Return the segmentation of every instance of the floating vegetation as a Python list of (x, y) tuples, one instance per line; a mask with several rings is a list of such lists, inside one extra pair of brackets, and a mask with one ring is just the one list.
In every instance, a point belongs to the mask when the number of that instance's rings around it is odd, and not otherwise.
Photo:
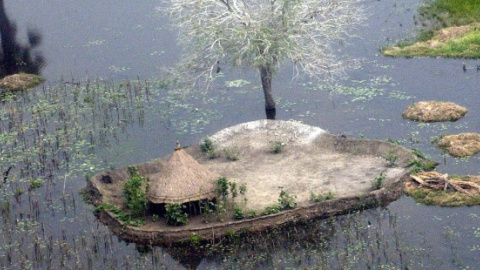
[(475, 205), (480, 204), (480, 176), (450, 176), (447, 174), (441, 174), (437, 172), (423, 172), (417, 174), (411, 175), (409, 179), (405, 182), (405, 192), (411, 196), (417, 201), (427, 204), (431, 204), (443, 206), (452, 206)]
[[(114, 268), (134, 266), (141, 259), (128, 256), (110, 255), (112, 250), (125, 249), (124, 244), (113, 241), (112, 234), (92, 222), (93, 216), (80, 214), (77, 208), (80, 202), (82, 208), (88, 207), (81, 202), (81, 195), (76, 192), (84, 185), (84, 178), (110, 164), (101, 161), (112, 147), (123, 144), (123, 139), (133, 125), (143, 125), (149, 115), (156, 115), (155, 120), (160, 119), (173, 134), (200, 131), (210, 120), (213, 110), (195, 110), (192, 101), (203, 102), (205, 97), (184, 98), (165, 88), (168, 84), (162, 85), (140, 80), (124, 82), (118, 85), (100, 80), (79, 82), (62, 81), (57, 84), (2, 96), (0, 103), (0, 205), (1, 214), (0, 225), (0, 268), (13, 269), (58, 269), (70, 265), (77, 268), (95, 269), (109, 265)], [(117, 209), (111, 208), (123, 223), (134, 226), (142, 225), (145, 221)], [(189, 118), (183, 118), (185, 108), (189, 110)], [(162, 255), (155, 251), (157, 259)], [(172, 114), (176, 116), (175, 121), (171, 119)], [(51, 226), (53, 217), (55, 225)], [(101, 253), (102, 260), (97, 259)]]
[(438, 147), (443, 148), (450, 154), (455, 157), (463, 157), (475, 155), (476, 153), (480, 152), (480, 134), (474, 133), (463, 133), (455, 135), (448, 135), (441, 137), (437, 144)]
[(402, 116), (405, 118), (412, 120), (426, 122), (436, 122), (451, 121), (455, 121), (463, 117), (468, 111), (467, 109), (454, 103), (450, 102), (426, 101), (422, 101), (409, 106), (403, 113)]
[(10, 91), (17, 91), (26, 90), (34, 87), (38, 85), (44, 81), (44, 79), (37, 75), (20, 73), (21, 74), (16, 74), (7, 76), (1, 80), (0, 81), (0, 94), (3, 94), (1, 90)]

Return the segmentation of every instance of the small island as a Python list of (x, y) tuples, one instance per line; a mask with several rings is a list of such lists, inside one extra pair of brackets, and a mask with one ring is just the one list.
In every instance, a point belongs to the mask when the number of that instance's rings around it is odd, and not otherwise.
[[(333, 135), (319, 128), (292, 121), (259, 120), (230, 127), (202, 140), (199, 144), (184, 148), (178, 145), (170, 156), (138, 165), (101, 172), (90, 178), (84, 192), (96, 207), (98, 218), (125, 240), (141, 244), (162, 244), (217, 239), (232, 233), (246, 233), (318, 218), (324, 218), (356, 210), (387, 204), (403, 195), (403, 184), (418, 157), (415, 153), (395, 144), (384, 141), (348, 138), (343, 135)], [(135, 201), (140, 201), (146, 208), (136, 209)]]

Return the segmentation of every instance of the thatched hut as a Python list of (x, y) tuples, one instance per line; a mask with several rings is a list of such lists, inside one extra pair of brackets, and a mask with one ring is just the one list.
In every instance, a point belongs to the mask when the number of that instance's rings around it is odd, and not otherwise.
[(219, 177), (219, 175), (210, 171), (200, 164), (183, 149), (178, 145), (174, 152), (167, 159), (165, 163), (164, 170), (150, 176), (150, 185), (147, 195), (149, 203), (150, 213), (162, 215), (165, 213), (165, 205), (173, 203), (184, 204), (187, 206), (187, 212), (192, 215), (201, 213), (202, 205), (215, 199), (215, 182)]

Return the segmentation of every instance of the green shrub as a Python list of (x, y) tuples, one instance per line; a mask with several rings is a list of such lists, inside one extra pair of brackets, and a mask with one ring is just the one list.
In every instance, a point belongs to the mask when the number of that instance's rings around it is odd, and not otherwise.
[(316, 194), (312, 192), (310, 194), (310, 201), (315, 202), (322, 202), (324, 201), (333, 199), (335, 195), (332, 191), (327, 192), (329, 193), (324, 194), (320, 193), (321, 194)]
[(233, 218), (237, 220), (240, 220), (244, 218), (244, 213), (242, 208), (236, 205), (235, 205), (233, 209)]
[(128, 171), (130, 174), (130, 178), (125, 182), (123, 192), (124, 190), (125, 202), (126, 206), (131, 210), (134, 216), (138, 216), (144, 214), (147, 207), (147, 197), (144, 190), (142, 188), (142, 184), (146, 179), (138, 174), (138, 170), (134, 167), (128, 167)]
[(256, 218), (257, 216), (257, 212), (254, 211), (256, 210), (249, 210), (247, 213), (247, 217), (250, 218)]
[(272, 204), (272, 205), (267, 206), (262, 213), (262, 215), (268, 215), (278, 213), (282, 210), (281, 209), (280, 205), (276, 204)]
[(202, 152), (207, 153), (213, 150), (215, 150), (215, 146), (213, 142), (210, 138), (206, 137), (207, 138), (204, 138), (200, 145), (201, 149)]
[(195, 233), (191, 235), (189, 241), (190, 239), (191, 244), (195, 246), (199, 245), (203, 239), (201, 235)]
[(270, 141), (270, 148), (273, 153), (277, 154), (282, 152), (286, 144), (284, 142), (280, 141)]
[(296, 196), (288, 194), (287, 192), (282, 189), (280, 193), (278, 201), (279, 201), (281, 211), (282, 210), (286, 210), (295, 208), (297, 204), (295, 200), (296, 200)]
[(228, 196), (229, 192), (229, 182), (227, 178), (225, 177), (221, 177), (217, 179), (216, 186), (216, 194), (221, 197), (225, 199)]
[(372, 185), (373, 189), (376, 190), (380, 189), (382, 187), (385, 180), (385, 176), (384, 176), (383, 172), (373, 180)]
[(166, 222), (168, 225), (179, 226), (184, 225), (188, 223), (188, 214), (183, 212), (183, 210), (185, 207), (185, 205), (183, 205), (176, 203), (172, 203), (170, 204), (166, 204), (165, 208), (166, 212), (165, 216), (166, 218)]
[(236, 161), (240, 159), (240, 153), (236, 147), (231, 147), (233, 148), (225, 148), (223, 151), (226, 158), (231, 161)]
[(213, 159), (218, 158), (220, 156), (218, 152), (215, 150), (210, 150), (212, 151), (208, 151), (207, 154), (208, 158)]
[(204, 138), (200, 145), (201, 151), (207, 154), (207, 155), (210, 159), (214, 159), (218, 157), (219, 157), (218, 150), (217, 152), (216, 147), (212, 140), (210, 138), (206, 137), (207, 138)]
[(97, 213), (106, 210), (115, 214), (115, 217), (119, 219), (121, 221), (126, 225), (135, 226), (141, 226), (145, 224), (145, 218), (142, 218), (134, 217), (130, 214), (125, 212), (120, 209), (109, 203), (102, 203), (95, 208), (95, 212)]
[(29, 183), (30, 189), (35, 189), (41, 187), (43, 184), (43, 180), (41, 179), (38, 179), (30, 181), (30, 185)]
[(249, 210), (247, 213), (247, 217), (249, 218), (253, 218), (257, 217), (257, 214), (255, 210)]
[(397, 163), (398, 157), (398, 156), (394, 151), (390, 150), (382, 157), (385, 158), (387, 162), (386, 165), (388, 167), (393, 167), (397, 166), (396, 161)]
[(230, 229), (227, 229), (225, 233), (226, 237), (230, 239), (231, 240), (237, 238), (239, 236), (232, 228), (228, 228)]

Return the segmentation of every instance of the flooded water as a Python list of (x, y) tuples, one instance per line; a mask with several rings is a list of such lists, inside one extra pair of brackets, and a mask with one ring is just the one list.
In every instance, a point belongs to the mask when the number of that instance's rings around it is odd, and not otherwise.
[[(264, 118), (263, 99), (259, 81), (254, 73), (229, 71), (216, 87), (205, 95), (190, 96), (181, 102), (156, 81), (161, 68), (173, 66), (181, 53), (175, 43), (175, 30), (158, 12), (159, 0), (129, 1), (17, 1), (6, 1), (5, 8), (10, 20), (17, 23), (19, 43), (27, 44), (27, 29), (33, 28), (42, 36), (42, 42), (38, 48), (46, 62), (40, 73), (48, 80), (44, 86), (19, 98), (2, 104), (1, 168), (4, 174), (11, 167), (11, 175), (1, 186), (0, 269), (34, 268), (133, 269), (176, 269), (186, 267), (202, 269), (311, 269), (476, 269), (480, 263), (480, 206), (448, 208), (416, 204), (410, 197), (404, 197), (384, 208), (372, 209), (340, 217), (233, 240), (231, 244), (212, 247), (204, 251), (158, 247), (145, 251), (120, 240), (95, 218), (92, 205), (84, 203), (79, 192), (85, 185), (84, 176), (108, 168), (138, 163), (169, 154), (177, 138), (186, 146), (223, 128), (240, 123)], [(470, 69), (463, 71), (461, 59), (396, 59), (380, 56), (381, 47), (414, 34), (414, 13), (421, 0), (366, 0), (365, 5), (369, 18), (339, 51), (340, 57), (362, 58), (361, 68), (352, 70), (333, 87), (304, 80), (292, 81), (288, 67), (279, 73), (274, 85), (277, 102), (277, 120), (293, 119), (347, 136), (397, 140), (406, 147), (419, 149), (440, 163), (436, 170), (450, 174), (480, 174), (480, 157), (452, 158), (430, 143), (432, 139), (443, 134), (480, 131), (479, 85), (480, 72), (476, 72), (477, 60), (464, 61)], [(442, 100), (455, 102), (468, 108), (470, 112), (458, 122), (425, 124), (404, 120), (400, 115), (408, 105), (421, 100)], [(243, 79), (250, 83), (240, 87), (226, 87), (225, 81)], [(40, 188), (31, 188), (35, 178), (44, 182)], [(61, 78), (70, 82), (81, 82), (80, 86), (58, 83)], [(83, 81), (88, 76), (90, 84)]]

